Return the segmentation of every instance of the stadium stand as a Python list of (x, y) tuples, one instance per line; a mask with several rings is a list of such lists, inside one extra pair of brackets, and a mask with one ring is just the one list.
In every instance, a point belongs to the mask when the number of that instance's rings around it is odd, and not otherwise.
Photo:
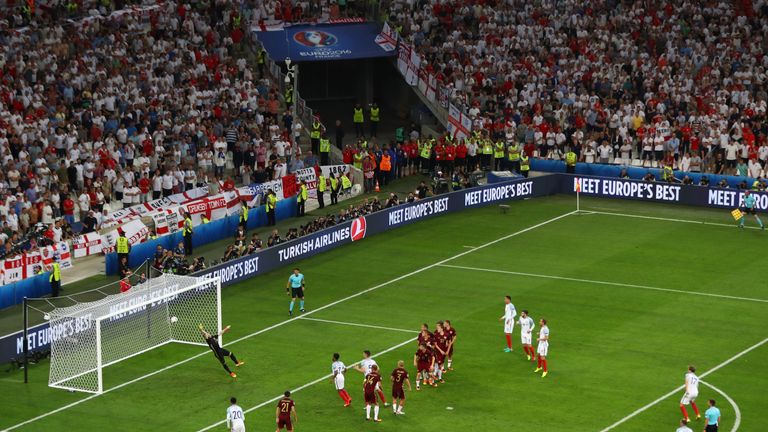
[[(577, 1), (447, 1), (439, 2), (392, 0), (381, 5), (392, 25), (408, 44), (413, 45), (426, 63), (426, 70), (436, 76), (440, 88), (449, 88), (450, 101), (471, 117), (475, 128), (525, 143), (530, 156), (562, 160), (569, 145), (582, 161), (654, 166), (665, 160), (680, 168), (719, 173), (760, 174), (768, 157), (765, 90), (767, 58), (763, 55), (768, 14), (766, 2), (662, 2), (656, 9), (645, 2), (610, 1), (585, 4)], [(691, 169), (691, 158), (701, 157), (700, 168)], [(601, 152), (601, 142), (610, 142)]]
[(0, 153), (2, 157), (0, 221), (0, 251), (11, 252), (35, 247), (55, 221), (54, 241), (69, 237), (88, 218), (95, 229), (111, 210), (211, 184), (211, 194), (236, 184), (263, 182), (280, 175), (280, 168), (302, 153), (289, 142), (290, 123), (283, 119), (278, 87), (267, 75), (261, 76), (248, 60), (247, 29), (252, 15), (259, 15), (246, 4), (215, 1), (205, 9), (169, 2), (117, 9), (134, 2), (85, 2), (79, 4), (84, 18), (60, 20), (77, 12), (42, 7), (20, 21), (12, 17), (22, 6), (3, 8), (8, 29), (0, 34)]

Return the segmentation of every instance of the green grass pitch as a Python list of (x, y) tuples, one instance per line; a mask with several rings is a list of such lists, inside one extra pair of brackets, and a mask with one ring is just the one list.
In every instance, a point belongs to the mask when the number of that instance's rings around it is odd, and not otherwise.
[[(104, 369), (106, 392), (98, 397), (47, 388), (48, 363), (30, 369), (31, 384), (24, 385), (22, 372), (0, 374), (0, 430), (36, 418), (17, 430), (40, 431), (87, 430), (128, 431), (226, 429), (222, 424), (229, 397), (235, 395), (246, 410), (247, 430), (274, 430), (274, 398), (293, 388), (299, 417), (296, 431), (491, 431), (514, 430), (549, 431), (601, 431), (626, 418), (611, 431), (674, 431), (680, 418), (678, 406), (685, 367), (693, 363), (704, 378), (698, 405), (705, 407), (707, 398), (716, 398), (724, 416), (720, 431), (732, 431), (739, 415), (741, 431), (760, 431), (768, 377), (766, 265), (766, 234), (756, 229), (737, 230), (728, 212), (630, 202), (582, 199), (583, 214), (573, 214), (574, 198), (559, 196), (512, 203), (506, 215), (493, 206), (430, 219), (305, 260), (299, 264), (307, 279), (307, 319), (289, 319), (285, 283), (288, 267), (223, 289), (223, 323), (233, 325), (224, 344), (246, 363), (236, 380), (229, 379), (211, 353), (200, 347), (171, 344)], [(339, 352), (347, 365), (360, 360), (364, 349), (371, 349), (383, 371), (386, 395), (390, 397), (389, 373), (402, 358), (412, 376), (416, 331), (422, 322), (450, 319), (458, 333), (454, 365), (443, 386), (409, 393), (404, 417), (382, 408), (382, 424), (364, 422), (360, 373), (347, 372), (347, 387), (354, 405), (345, 409), (328, 378), (332, 352)], [(551, 331), (549, 375), (543, 379), (523, 356), (516, 327), (514, 353), (503, 353), (503, 295), (511, 295), (518, 311), (527, 308), (535, 319), (547, 317)]]

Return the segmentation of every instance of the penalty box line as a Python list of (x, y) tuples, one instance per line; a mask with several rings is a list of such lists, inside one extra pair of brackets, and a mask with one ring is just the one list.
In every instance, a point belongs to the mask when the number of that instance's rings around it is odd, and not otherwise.
[[(364, 290), (309, 311), (302, 316), (298, 316), (275, 324), (229, 342), (229, 346), (277, 328), (312, 314), (366, 294), (373, 291), (418, 274), (439, 266), (453, 260), (533, 230), (575, 214), (575, 210), (560, 215), (483, 244), (473, 249), (468, 250), (426, 266)], [(151, 377), (209, 354), (208, 350), (180, 361), (105, 390), (101, 393), (92, 395), (42, 414), (9, 427), (5, 430), (12, 430), (74, 407), (90, 400)]]
[(606, 281), (594, 280), (561, 276), (549, 275), (521, 272), (493, 269), (444, 264), (440, 264), (441, 267), (482, 272), (486, 272), (520, 276), (538, 278), (576, 282), (589, 284), (615, 286), (619, 287), (682, 294), (704, 296), (733, 300), (746, 301), (761, 303), (768, 303), (768, 299), (763, 299), (746, 297), (734, 296), (722, 294), (691, 291), (649, 286)]
[[(601, 432), (607, 432), (612, 430), (624, 423), (678, 392), (684, 390), (684, 386), (680, 386), (640, 408), (600, 431)], [(726, 366), (745, 355), (767, 343), (768, 343), (768, 337), (731, 357), (699, 376), (700, 380)], [(722, 394), (717, 388), (715, 390)]]
[[(333, 374), (327, 374), (303, 385), (291, 390), (291, 395), (326, 380), (332, 378)], [(373, 358), (383, 355), (398, 349), (415, 341), (418, 337), (414, 337), (384, 350), (371, 356)], [(249, 413), (263, 407), (274, 403), (281, 399), (283, 396), (282, 394), (273, 398), (260, 403), (243, 411)], [(210, 430), (225, 424), (227, 420), (222, 420), (199, 430), (198, 432), (202, 432)], [(355, 363), (358, 364), (362, 359)]]

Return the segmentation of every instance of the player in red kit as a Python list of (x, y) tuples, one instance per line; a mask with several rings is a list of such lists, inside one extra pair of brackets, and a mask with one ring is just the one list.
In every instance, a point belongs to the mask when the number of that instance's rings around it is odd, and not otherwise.
[(420, 377), (424, 384), (424, 385), (431, 384), (432, 380), (430, 373), (434, 366), (434, 356), (431, 350), (422, 342), (414, 356), (414, 368), (415, 366), (417, 371), (416, 380), (416, 390), (420, 391)]
[(433, 343), (433, 335), (434, 334), (430, 333), (428, 325), (425, 323), (421, 325), (421, 330), (417, 338), (418, 345), (424, 344), (426, 347), (431, 348)]
[(456, 331), (452, 326), (450, 320), (444, 320), (444, 330), (448, 337), (449, 342), (446, 362), (447, 370), (453, 370), (452, 365), (452, 359), (454, 350), (454, 346), (456, 339)]
[(443, 375), (444, 365), (447, 354), (449, 344), (447, 335), (443, 328), (443, 322), (439, 321), (436, 325), (436, 330), (434, 334), (434, 351), (435, 355), (434, 376), (439, 382), (444, 383)]
[(293, 432), (293, 423), (297, 423), (297, 418), (294, 401), (290, 398), (291, 392), (285, 390), (284, 397), (279, 400), (276, 409), (276, 423), (277, 427), (276, 432), (280, 432), (284, 428), (289, 432)]
[(366, 419), (371, 420), (370, 414), (372, 404), (374, 408), (374, 422), (379, 422), (383, 421), (379, 417), (379, 407), (376, 395), (376, 393), (379, 388), (381, 381), (381, 377), (378, 371), (379, 370), (377, 365), (373, 365), (371, 368), (371, 372), (366, 376), (364, 383), (364, 398), (366, 409)]
[(404, 361), (400, 360), (397, 365), (397, 368), (393, 370), (391, 375), (393, 406), (393, 412), (398, 415), (404, 415), (403, 408), (406, 399), (404, 389), (404, 384), (407, 384), (408, 390), (412, 391), (408, 373), (404, 368)]

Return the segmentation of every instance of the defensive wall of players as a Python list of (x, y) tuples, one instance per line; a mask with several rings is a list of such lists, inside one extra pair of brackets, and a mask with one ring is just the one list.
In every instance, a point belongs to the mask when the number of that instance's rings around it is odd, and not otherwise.
[[(209, 268), (195, 275), (205, 277), (221, 277), (222, 286), (230, 285), (312, 256), (383, 232), (388, 230), (432, 217), (462, 210), (510, 201), (559, 194), (575, 194), (578, 188), (584, 196), (658, 202), (729, 209), (737, 208), (745, 191), (740, 190), (625, 179), (556, 173), (551, 175), (529, 178), (502, 179), (490, 176), (490, 184), (470, 189), (461, 190), (382, 210), (258, 252), (254, 254)], [(52, 337), (70, 337), (74, 331), (51, 331), (45, 323), (30, 329), (30, 351), (46, 349)], [(22, 352), (22, 336), (19, 332), (0, 338), (0, 363), (8, 361)], [(768, 192), (755, 192), (759, 211), (768, 211)]]

